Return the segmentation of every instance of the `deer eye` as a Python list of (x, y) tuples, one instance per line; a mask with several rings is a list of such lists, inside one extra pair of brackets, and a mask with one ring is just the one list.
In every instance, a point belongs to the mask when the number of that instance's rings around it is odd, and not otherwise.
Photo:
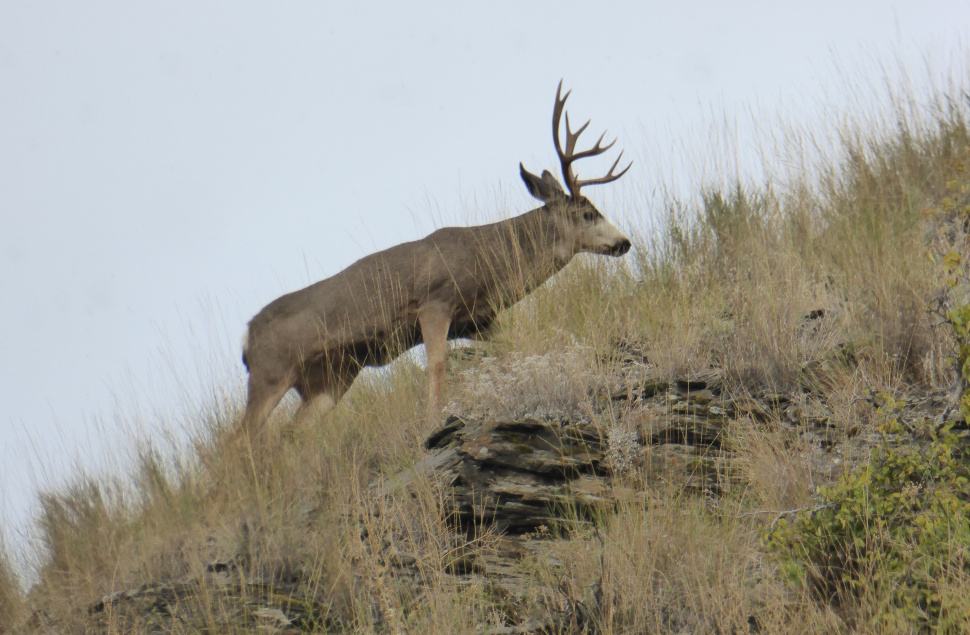
[(594, 221), (596, 217), (595, 213), (591, 211), (587, 211), (583, 213), (583, 217), (585, 221), (590, 222)]

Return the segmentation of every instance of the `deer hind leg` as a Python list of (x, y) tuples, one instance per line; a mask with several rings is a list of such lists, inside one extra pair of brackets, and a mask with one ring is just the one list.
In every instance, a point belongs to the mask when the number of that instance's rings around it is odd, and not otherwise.
[(427, 361), (427, 371), (429, 375), (429, 393), (428, 414), (432, 419), (440, 413), (443, 405), (441, 396), (447, 346), (447, 337), (451, 319), (451, 310), (447, 305), (431, 304), (420, 308), (418, 315), (418, 319), (426, 349)]
[(340, 398), (328, 392), (322, 392), (305, 399), (298, 409), (293, 418), (293, 427), (296, 429), (302, 429), (310, 424), (311, 422), (320, 420), (332, 411), (339, 399)]
[(247, 403), (242, 422), (235, 431), (234, 435), (244, 434), (253, 435), (260, 431), (274, 409), (286, 393), (292, 387), (289, 381), (269, 381), (258, 376), (258, 373), (251, 372), (249, 377)]
[(358, 366), (348, 361), (344, 356), (334, 358), (325, 358), (309, 365), (305, 370), (297, 389), (303, 401), (294, 417), (295, 425), (300, 428), (312, 421), (320, 419), (330, 413), (349, 388), (359, 370)]

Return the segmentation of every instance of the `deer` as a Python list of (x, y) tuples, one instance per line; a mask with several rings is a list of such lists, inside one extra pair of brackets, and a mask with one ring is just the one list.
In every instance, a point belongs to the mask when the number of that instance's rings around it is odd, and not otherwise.
[(617, 141), (604, 144), (605, 130), (591, 148), (577, 152), (576, 143), (591, 121), (573, 131), (565, 112), (565, 141), (559, 137), (568, 91), (563, 96), (560, 80), (552, 116), (553, 139), (566, 189), (548, 169), (538, 176), (519, 166), (524, 186), (544, 205), (520, 215), (481, 226), (442, 227), (424, 238), (402, 244), (365, 256), (339, 273), (272, 301), (251, 319), (243, 339), (243, 362), (249, 373), (247, 401), (239, 431), (251, 434), (259, 431), (286, 393), (294, 388), (302, 400), (293, 420), (320, 419), (332, 410), (364, 367), (386, 365), (411, 347), (425, 344), (429, 415), (442, 410), (441, 393), (449, 339), (484, 339), (497, 313), (515, 304), (566, 266), (576, 254), (583, 252), (618, 257), (630, 251), (632, 242), (581, 193), (582, 187), (616, 181), (630, 169), (632, 162), (617, 173), (622, 150), (604, 177), (580, 179), (573, 168), (577, 160), (606, 153)]

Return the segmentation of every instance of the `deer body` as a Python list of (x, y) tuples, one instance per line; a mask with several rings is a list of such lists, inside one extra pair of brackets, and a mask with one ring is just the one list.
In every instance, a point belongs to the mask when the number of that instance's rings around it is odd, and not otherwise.
[[(570, 164), (573, 159), (607, 150), (599, 145), (584, 153), (572, 153), (575, 140), (585, 127), (572, 134), (567, 117), (567, 151), (560, 151), (564, 175), (572, 195), (567, 194), (548, 170), (539, 177), (520, 167), (522, 177), (531, 193), (546, 204), (512, 219), (474, 227), (445, 227), (417, 241), (404, 243), (367, 256), (333, 276), (271, 302), (250, 321), (243, 347), (243, 360), (249, 370), (248, 399), (241, 429), (252, 433), (259, 428), (287, 391), (294, 387), (304, 401), (297, 417), (321, 416), (330, 411), (364, 366), (387, 364), (409, 347), (425, 343), (430, 377), (430, 408), (440, 408), (441, 385), (448, 339), (485, 335), (497, 311), (512, 305), (564, 267), (579, 252), (621, 255), (630, 249), (630, 241), (578, 193), (582, 183), (572, 176)], [(565, 100), (558, 95), (553, 127), (558, 151), (558, 118)], [(616, 162), (607, 177), (584, 182), (607, 182), (624, 174), (613, 175)]]
[[(542, 246), (527, 239), (531, 228), (543, 224), (539, 209), (519, 217), (479, 227), (445, 227), (422, 239), (398, 245), (362, 258), (338, 274), (277, 299), (260, 311), (250, 322), (245, 353), (247, 365), (267, 375), (283, 379), (311, 361), (339, 354), (353, 358), (360, 366), (385, 364), (392, 361), (395, 352), (422, 342), (418, 316), (434, 307), (448, 308), (449, 338), (473, 336), (486, 330), (496, 311), (511, 305), (566, 264), (546, 254), (535, 253)], [(286, 378), (295, 386), (296, 376)]]

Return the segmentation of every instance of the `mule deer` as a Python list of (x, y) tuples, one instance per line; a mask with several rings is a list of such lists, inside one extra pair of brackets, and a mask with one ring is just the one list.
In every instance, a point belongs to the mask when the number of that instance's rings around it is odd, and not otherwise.
[(591, 149), (576, 151), (576, 141), (589, 124), (589, 120), (573, 132), (565, 115), (565, 146), (560, 141), (560, 128), (566, 100), (560, 81), (552, 118), (553, 136), (568, 194), (548, 170), (536, 177), (520, 164), (520, 173), (530, 193), (545, 205), (516, 217), (482, 226), (441, 228), (423, 239), (401, 244), (363, 258), (334, 276), (272, 301), (251, 320), (243, 343), (243, 361), (249, 371), (248, 398), (241, 429), (249, 433), (258, 430), (288, 390), (295, 388), (303, 401), (296, 417), (323, 416), (331, 410), (364, 366), (387, 364), (409, 347), (424, 341), (430, 378), (430, 407), (440, 411), (442, 381), (448, 339), (483, 336), (498, 311), (513, 304), (565, 266), (579, 252), (619, 256), (628, 252), (632, 243), (581, 194), (582, 186), (609, 183), (621, 177), (633, 163), (616, 173), (622, 151), (603, 178), (579, 179), (572, 167), (576, 160), (605, 153), (616, 141), (603, 145), (605, 131)]

